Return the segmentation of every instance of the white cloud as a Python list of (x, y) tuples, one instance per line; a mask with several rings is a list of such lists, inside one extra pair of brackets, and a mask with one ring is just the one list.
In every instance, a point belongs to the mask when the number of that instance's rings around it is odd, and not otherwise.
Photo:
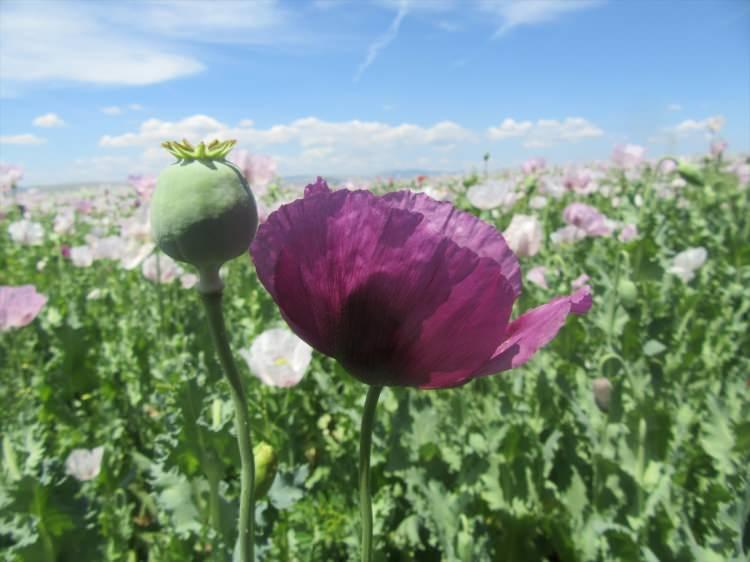
[(120, 107), (116, 106), (110, 106), (99, 109), (101, 112), (110, 115), (118, 115), (122, 113), (122, 109)]
[(128, 108), (133, 111), (139, 111), (143, 109), (143, 107), (141, 104), (133, 103), (128, 105)]
[(577, 141), (582, 139), (602, 136), (604, 132), (598, 127), (584, 118), (578, 117), (568, 117), (560, 121), (556, 120), (542, 119), (535, 121), (517, 121), (511, 118), (506, 118), (498, 127), (490, 127), (487, 131), (487, 136), (492, 140), (502, 140), (510, 138), (522, 138), (524, 148), (537, 148), (546, 147), (568, 141)]
[(0, 136), (0, 144), (29, 145), (37, 145), (47, 143), (46, 139), (38, 137), (33, 134), (20, 134), (16, 135), (6, 135)]
[(33, 126), (49, 128), (54, 127), (61, 127), (65, 125), (65, 123), (57, 114), (53, 113), (46, 113), (48, 114), (41, 115), (37, 117), (33, 120)]
[(283, 174), (304, 173), (317, 170), (341, 173), (374, 173), (380, 170), (413, 165), (417, 159), (451, 151), (457, 145), (464, 146), (478, 141), (478, 135), (453, 122), (445, 121), (426, 126), (405, 123), (394, 125), (380, 122), (355, 120), (334, 122), (308, 117), (265, 128), (254, 128), (252, 120), (245, 119), (233, 127), (207, 115), (194, 115), (174, 122), (151, 119), (144, 121), (137, 131), (115, 136), (105, 135), (99, 141), (100, 146), (117, 148), (148, 147), (143, 156), (145, 162), (162, 157), (168, 159), (160, 144), (165, 140), (186, 138), (192, 141), (219, 139), (237, 139), (240, 147), (245, 147), (255, 152), (271, 153), (280, 163)]
[(602, 0), (480, 0), (479, 6), (481, 10), (491, 13), (500, 18), (501, 23), (495, 34), (496, 37), (504, 34), (513, 28), (523, 25), (530, 25), (553, 21), (565, 14), (598, 6), (602, 4)]
[(523, 136), (534, 127), (531, 121), (516, 122), (513, 118), (507, 118), (497, 127), (490, 127), (488, 130), (488, 134), (491, 139), (496, 140), (514, 137)]
[(408, 1), (402, 0), (399, 4), (398, 11), (387, 31), (370, 44), (365, 60), (361, 63), (354, 76), (354, 81), (358, 81), (364, 72), (375, 60), (380, 52), (392, 42), (397, 36), (402, 20), (406, 16), (408, 9)]
[(724, 116), (719, 115), (714, 115), (701, 120), (689, 119), (683, 121), (672, 127), (666, 129), (665, 133), (671, 133), (682, 136), (697, 132), (704, 132), (709, 131), (716, 132), (722, 128), (725, 122)]
[(667, 106), (667, 111), (673, 112), (677, 112), (682, 110), (683, 109), (681, 105), (677, 103), (672, 103)]

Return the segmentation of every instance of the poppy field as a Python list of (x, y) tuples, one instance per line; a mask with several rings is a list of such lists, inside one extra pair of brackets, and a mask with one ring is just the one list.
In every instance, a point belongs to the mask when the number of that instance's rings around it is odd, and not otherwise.
[[(647, 160), (638, 145), (618, 146), (609, 161), (555, 166), (537, 158), (505, 171), (440, 177), (384, 178), (358, 183), (310, 179), (307, 187), (284, 181), (264, 158), (236, 150), (228, 156), (253, 190), (260, 226), (251, 249), (220, 268), (227, 335), (244, 386), (255, 464), (254, 545), (256, 560), (319, 562), (360, 560), (360, 425), (369, 385), (383, 385), (372, 428), (371, 471), (373, 562), (594, 561), (743, 561), (750, 551), (750, 158), (730, 153), (718, 140), (704, 156)], [(6, 561), (216, 562), (236, 559), (242, 474), (234, 401), (212, 342), (196, 269), (159, 250), (149, 217), (157, 179), (132, 175), (128, 185), (61, 191), (23, 190), (22, 170), (6, 166), (0, 170), (0, 321), (0, 549)], [(407, 296), (399, 275), (425, 267), (420, 253), (434, 239), (403, 240), (386, 225), (373, 256), (355, 256), (342, 276), (355, 276), (386, 254), (399, 271), (365, 279), (379, 299), (354, 303), (333, 344), (305, 324), (305, 313), (325, 306), (298, 289), (316, 283), (299, 273), (299, 285), (282, 285), (279, 274), (318, 249), (300, 226), (312, 208), (342, 232), (333, 245), (368, 236), (378, 215), (373, 210), (342, 220), (338, 208), (381, 209), (384, 200), (404, 211), (403, 221), (445, 221), (435, 228), (461, 248), (449, 251), (425, 286), (463, 295), (461, 308), (419, 342), (417, 357), (383, 359), (375, 332), (390, 330), (392, 308), (418, 306), (423, 293)], [(527, 316), (530, 327), (517, 341), (514, 357), (473, 351), (482, 329), (524, 330), (521, 315), (546, 304), (546, 317)], [(485, 284), (462, 282), (466, 263), (503, 272)], [(433, 375), (410, 366), (427, 364), (428, 359), (453, 366)], [(501, 302), (514, 321), (495, 326), (494, 303)], [(454, 219), (477, 235), (445, 232)], [(507, 252), (515, 268), (491, 252)], [(365, 362), (386, 372), (362, 371)], [(418, 325), (427, 334), (428, 317)]]

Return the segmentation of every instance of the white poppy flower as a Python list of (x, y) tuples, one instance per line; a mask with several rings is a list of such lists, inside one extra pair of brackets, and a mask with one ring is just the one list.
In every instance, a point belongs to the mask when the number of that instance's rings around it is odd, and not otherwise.
[(544, 235), (543, 228), (539, 220), (534, 216), (522, 214), (515, 214), (508, 227), (503, 233), (504, 238), (510, 247), (518, 257), (530, 257), (536, 255), (540, 249)]
[(239, 353), (247, 363), (252, 373), (260, 379), (264, 384), (277, 387), (288, 387), (296, 385), (303, 377), (312, 357), (312, 348), (289, 330), (284, 328), (273, 328), (262, 333), (254, 340), (250, 348), (240, 350)]
[(17, 243), (25, 245), (30, 245), (34, 246), (42, 244), (44, 237), (44, 230), (41, 224), (24, 219), (11, 223), (8, 228), (8, 231), (12, 240)]
[(701, 246), (696, 248), (690, 248), (676, 255), (672, 261), (672, 265), (668, 271), (680, 277), (684, 282), (688, 282), (693, 279), (696, 270), (703, 266), (707, 258), (707, 251)]
[(484, 183), (472, 186), (467, 192), (467, 198), (474, 207), (485, 210), (493, 209), (500, 206), (511, 207), (516, 201), (519, 195), (513, 192), (514, 187), (510, 182), (493, 181), (489, 181)]
[(100, 472), (103, 455), (103, 447), (99, 446), (91, 450), (85, 449), (75, 449), (70, 453), (65, 462), (66, 469), (66, 473), (81, 481), (91, 480), (97, 477)]
[(94, 257), (93, 253), (89, 247), (85, 245), (81, 246), (77, 246), (70, 248), (70, 259), (74, 266), (79, 267), (88, 267), (92, 265)]

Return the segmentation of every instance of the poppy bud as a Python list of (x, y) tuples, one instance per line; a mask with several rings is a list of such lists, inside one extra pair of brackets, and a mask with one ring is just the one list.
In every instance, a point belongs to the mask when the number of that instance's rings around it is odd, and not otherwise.
[(210, 274), (213, 279), (219, 279), (216, 273), (222, 264), (247, 252), (256, 232), (258, 221), (256, 202), (244, 177), (234, 164), (224, 159), (236, 141), (214, 141), (206, 146), (202, 142), (196, 147), (184, 142), (165, 142), (162, 146), (179, 159), (159, 174), (151, 208), (151, 224), (154, 237), (159, 247), (173, 259), (195, 265), (203, 273)]
[(702, 186), (704, 182), (702, 175), (698, 167), (686, 161), (680, 161), (677, 167), (677, 170), (680, 177), (690, 184), (698, 186)]
[(603, 413), (607, 413), (608, 411), (612, 390), (612, 384), (606, 377), (600, 377), (592, 380), (592, 389), (596, 405)]
[(635, 284), (630, 279), (621, 279), (618, 285), (618, 293), (620, 297), (620, 300), (624, 306), (629, 307), (633, 306), (637, 300), (637, 289)]
[(275, 478), (277, 466), (277, 459), (273, 449), (267, 442), (262, 442), (254, 447), (253, 451), (255, 466), (255, 498), (259, 499), (266, 495), (270, 488)]

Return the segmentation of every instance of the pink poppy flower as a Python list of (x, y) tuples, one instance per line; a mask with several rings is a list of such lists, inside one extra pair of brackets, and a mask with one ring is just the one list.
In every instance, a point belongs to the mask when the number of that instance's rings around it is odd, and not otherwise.
[(718, 139), (712, 142), (710, 146), (710, 152), (712, 156), (717, 157), (725, 151), (729, 144), (724, 140)]
[(548, 269), (544, 266), (536, 266), (529, 270), (526, 275), (526, 279), (530, 282), (536, 285), (545, 289), (549, 289), (545, 276)]
[(19, 328), (30, 324), (39, 313), (47, 301), (47, 297), (38, 293), (33, 285), (25, 285), (21, 286), (0, 286), (0, 331), (6, 331), (12, 328)]
[(137, 196), (141, 199), (149, 201), (156, 187), (157, 178), (145, 175), (128, 175), (128, 181), (136, 192)]
[(584, 273), (571, 282), (572, 289), (579, 289), (588, 283), (590, 279), (588, 275)]
[(546, 163), (545, 159), (540, 157), (535, 157), (528, 160), (522, 164), (522, 170), (524, 174), (528, 175), (536, 173), (545, 169)]
[(637, 228), (635, 224), (625, 224), (621, 230), (618, 236), (618, 240), (622, 242), (627, 242), (634, 239), (638, 236), (638, 232)]
[(613, 230), (613, 223), (595, 208), (591, 206), (581, 203), (571, 203), (563, 210), (563, 218), (567, 224), (577, 227), (585, 231), (588, 236), (609, 236)]
[(570, 296), (561, 296), (510, 321), (511, 309), (521, 293), (521, 271), (516, 257), (498, 231), (475, 216), (423, 195), (401, 190), (378, 197), (367, 191), (330, 190), (322, 177), (306, 187), (304, 198), (279, 208), (260, 227), (250, 249), (259, 278), (274, 299), (292, 330), (313, 348), (338, 360), (353, 376), (368, 384), (433, 388), (456, 387), (478, 377), (518, 367), (555, 337), (568, 315), (588, 312), (592, 302), (588, 285)]
[(244, 150), (240, 150), (233, 153), (229, 158), (241, 171), (252, 188), (256, 195), (262, 195), (265, 191), (265, 187), (269, 184), (276, 174), (276, 162), (269, 156), (252, 154)]
[(638, 166), (644, 160), (646, 149), (642, 146), (630, 144), (618, 145), (613, 149), (612, 160), (620, 167), (624, 169), (632, 169)]
[(3, 192), (9, 191), (15, 188), (16, 184), (22, 179), (24, 173), (22, 168), (14, 165), (0, 164), (0, 193)]

